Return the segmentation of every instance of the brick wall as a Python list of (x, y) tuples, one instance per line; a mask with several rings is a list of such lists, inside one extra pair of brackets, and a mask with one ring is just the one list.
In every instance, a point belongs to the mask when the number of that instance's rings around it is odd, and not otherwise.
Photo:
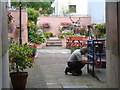
[[(19, 41), (19, 32), (18, 34), (17, 29), (15, 29), (17, 24), (18, 26), (19, 24), (19, 10), (9, 10), (9, 11), (13, 17), (14, 17), (12, 22), (14, 26), (14, 30), (13, 33), (9, 33), (9, 37), (13, 37), (14, 42), (15, 41)], [(28, 16), (27, 15), (27, 11), (23, 10), (22, 11), (22, 41), (23, 43), (28, 42), (28, 35), (27, 24), (27, 20)]]
[[(49, 22), (51, 25), (51, 27), (45, 31), (50, 32), (51, 32), (55, 35), (60, 33), (59, 28), (61, 22), (70, 22), (71, 23), (70, 19), (68, 18), (70, 17), (54, 17), (50, 16), (50, 17), (41, 16), (40, 18), (39, 16), (39, 21), (37, 23), (39, 27), (42, 23), (47, 22)], [(81, 21), (81, 25), (86, 25), (91, 24), (91, 17), (82, 17), (80, 21)], [(77, 22), (76, 21), (80, 18), (76, 17), (72, 17), (73, 21)]]

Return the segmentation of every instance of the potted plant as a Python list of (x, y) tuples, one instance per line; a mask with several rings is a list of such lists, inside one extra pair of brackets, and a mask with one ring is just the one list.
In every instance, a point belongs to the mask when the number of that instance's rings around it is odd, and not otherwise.
[(9, 49), (9, 54), (10, 68), (10, 75), (13, 88), (25, 88), (27, 80), (28, 74), (28, 72), (24, 72), (24, 71), (27, 67), (31, 68), (32, 66), (33, 61), (30, 59), (32, 58), (28, 57), (32, 55), (32, 51), (31, 49), (27, 49), (25, 48), (27, 44), (20, 45), (19, 43), (11, 43)]
[(93, 27), (93, 31), (95, 36), (99, 38), (102, 36), (104, 36), (106, 33), (106, 24), (105, 23), (101, 23), (99, 24), (94, 24)]
[(68, 22), (61, 22), (61, 25), (64, 27), (68, 27), (72, 26), (72, 24)]
[(50, 28), (50, 23), (48, 22), (46, 22), (41, 25), (45, 28)]

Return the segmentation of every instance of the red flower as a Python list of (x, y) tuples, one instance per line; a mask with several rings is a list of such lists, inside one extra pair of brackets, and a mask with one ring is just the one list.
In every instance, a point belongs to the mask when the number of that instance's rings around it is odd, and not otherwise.
[(78, 47), (75, 45), (71, 45), (71, 47)]
[(32, 45), (35, 47), (37, 47), (37, 45), (35, 44)]
[(81, 44), (79, 43), (77, 43), (77, 46), (81, 46)]

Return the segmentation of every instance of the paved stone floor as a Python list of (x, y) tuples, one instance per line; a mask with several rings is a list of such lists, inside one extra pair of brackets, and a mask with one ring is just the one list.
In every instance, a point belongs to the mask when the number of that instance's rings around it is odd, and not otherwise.
[(37, 53), (38, 52), (37, 56), (35, 60), (33, 68), (29, 69), (28, 68), (29, 74), (28, 82), (27, 84), (27, 88), (66, 88), (70, 87), (77, 88), (83, 87), (94, 88), (106, 88), (106, 83), (102, 83), (97, 79), (86, 72), (86, 67), (83, 68), (83, 74), (80, 76), (72, 76), (71, 74), (67, 75), (64, 74), (64, 70), (66, 66), (67, 58), (69, 57), (70, 53), (71, 52), (67, 49), (60, 47), (48, 47), (50, 48), (38, 49)]

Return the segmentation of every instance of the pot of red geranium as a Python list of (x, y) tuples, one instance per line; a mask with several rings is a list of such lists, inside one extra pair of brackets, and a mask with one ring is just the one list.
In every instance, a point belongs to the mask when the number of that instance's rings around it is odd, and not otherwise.
[(9, 49), (9, 55), (10, 69), (10, 76), (13, 88), (25, 88), (26, 86), (28, 74), (28, 72), (24, 72), (24, 71), (27, 67), (31, 68), (33, 63), (33, 62), (29, 56), (32, 55), (32, 50), (24, 48), (26, 47), (26, 44), (21, 45), (18, 43), (11, 43)]

